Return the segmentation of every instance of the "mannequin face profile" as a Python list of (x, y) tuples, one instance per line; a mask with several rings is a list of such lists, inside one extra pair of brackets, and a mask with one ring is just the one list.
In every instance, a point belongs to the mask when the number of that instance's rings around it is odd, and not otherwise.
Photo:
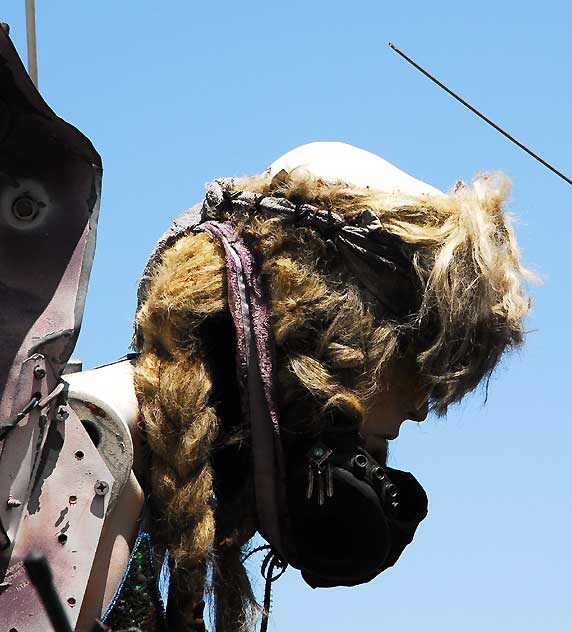
[(414, 360), (408, 358), (404, 358), (395, 363), (394, 367), (387, 372), (387, 378), (376, 393), (366, 401), (363, 420), (360, 429), (360, 433), (364, 439), (366, 449), (380, 462), (385, 463), (387, 455), (387, 442), (398, 437), (402, 425), (406, 420), (421, 422), (427, 418), (429, 409), (430, 388), (422, 386), (422, 381)]

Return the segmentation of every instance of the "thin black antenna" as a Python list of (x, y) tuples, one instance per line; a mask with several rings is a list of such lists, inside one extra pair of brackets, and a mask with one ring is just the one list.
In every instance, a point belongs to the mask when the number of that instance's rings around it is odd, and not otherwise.
[(413, 66), (432, 81), (475, 114), (519, 147), (569, 184), (572, 185), (572, 180), (554, 167), (507, 132), (450, 89), (409, 57), (393, 44), (389, 43), (390, 48), (392, 49)]

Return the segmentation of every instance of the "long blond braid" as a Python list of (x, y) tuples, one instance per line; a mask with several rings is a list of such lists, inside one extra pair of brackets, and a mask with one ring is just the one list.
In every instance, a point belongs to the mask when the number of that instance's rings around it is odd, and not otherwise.
[[(174, 562), (173, 579), (178, 610), (181, 617), (181, 628), (195, 617), (197, 607), (203, 597), (207, 557), (212, 548), (215, 529), (212, 502), (212, 472), (209, 455), (218, 430), (218, 419), (210, 398), (212, 382), (207, 365), (198, 347), (189, 340), (182, 339), (185, 330), (224, 308), (223, 259), (212, 256), (213, 247), (203, 235), (193, 239), (193, 257), (185, 249), (185, 243), (181, 242), (165, 254), (162, 264), (156, 272), (146, 302), (138, 312), (137, 322), (144, 332), (153, 332), (144, 337), (142, 352), (135, 371), (135, 384), (141, 408), (145, 435), (152, 454), (152, 463), (150, 477), (154, 500), (161, 505), (160, 511), (155, 510), (156, 526), (162, 541), (169, 547), (171, 558)], [(186, 283), (191, 271), (184, 266), (205, 265), (211, 274), (200, 276), (204, 282)], [(174, 267), (178, 272), (175, 279), (172, 274)]]

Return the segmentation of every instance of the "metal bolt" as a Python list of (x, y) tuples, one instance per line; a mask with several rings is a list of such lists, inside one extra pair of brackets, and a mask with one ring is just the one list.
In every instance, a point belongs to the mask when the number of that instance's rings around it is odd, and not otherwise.
[(69, 413), (63, 408), (59, 408), (59, 409), (55, 416), (57, 421), (64, 421), (69, 417)]
[(367, 465), (368, 464), (368, 460), (366, 456), (362, 454), (356, 454), (352, 459), (353, 465), (360, 469), (364, 469)]
[(15, 200), (12, 205), (12, 213), (19, 221), (29, 222), (34, 220), (39, 215), (39, 205), (35, 200), (28, 196), (22, 196)]
[(38, 379), (43, 379), (46, 375), (46, 371), (43, 367), (39, 366), (35, 367), (33, 372), (35, 377)]
[(94, 488), (96, 494), (102, 496), (106, 495), (108, 493), (109, 489), (109, 485), (107, 482), (98, 480), (95, 485)]
[(395, 498), (397, 495), (397, 490), (396, 486), (392, 483), (386, 483), (385, 486), (385, 490), (387, 493), (391, 498)]
[(373, 472), (374, 476), (380, 481), (384, 481), (385, 475), (384, 471), (382, 467), (376, 467)]
[(7, 500), (6, 503), (8, 508), (13, 508), (18, 507), (22, 505), (22, 502), (18, 499), (11, 495), (9, 495)]

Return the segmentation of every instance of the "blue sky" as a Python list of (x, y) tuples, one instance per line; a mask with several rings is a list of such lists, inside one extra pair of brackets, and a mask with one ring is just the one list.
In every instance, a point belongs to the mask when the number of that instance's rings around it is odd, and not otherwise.
[[(40, 87), (52, 109), (87, 133), (102, 156), (105, 169), (97, 251), (77, 354), (88, 368), (122, 355), (129, 346), (137, 281), (154, 243), (175, 215), (198, 200), (210, 178), (257, 173), (284, 151), (313, 140), (342, 140), (373, 151), (415, 176), (445, 190), (483, 170), (503, 170), (514, 180), (510, 209), (519, 217), (517, 232), (525, 260), (545, 281), (532, 289), (533, 302), (526, 348), (506, 359), (492, 380), (487, 405), (478, 393), (443, 419), (406, 425), (392, 450), (391, 465), (413, 471), (429, 492), (430, 514), (399, 564), (368, 585), (352, 589), (311, 591), (292, 569), (275, 585), (271, 631), (335, 632), (385, 630), (439, 632), (571, 630), (570, 587), (571, 548), (570, 451), (571, 440), (570, 315), (572, 308), (569, 273), (572, 230), (572, 189), (422, 77), (386, 46), (390, 40), (568, 175), (572, 173), (570, 113), (572, 104), (570, 28), (572, 5), (564, 2), (390, 2), (353, 1), (206, 3), (171, 1), (74, 2), (36, 0)], [(24, 0), (3, 2), (0, 18), (11, 24), (13, 41), (25, 57)]]

